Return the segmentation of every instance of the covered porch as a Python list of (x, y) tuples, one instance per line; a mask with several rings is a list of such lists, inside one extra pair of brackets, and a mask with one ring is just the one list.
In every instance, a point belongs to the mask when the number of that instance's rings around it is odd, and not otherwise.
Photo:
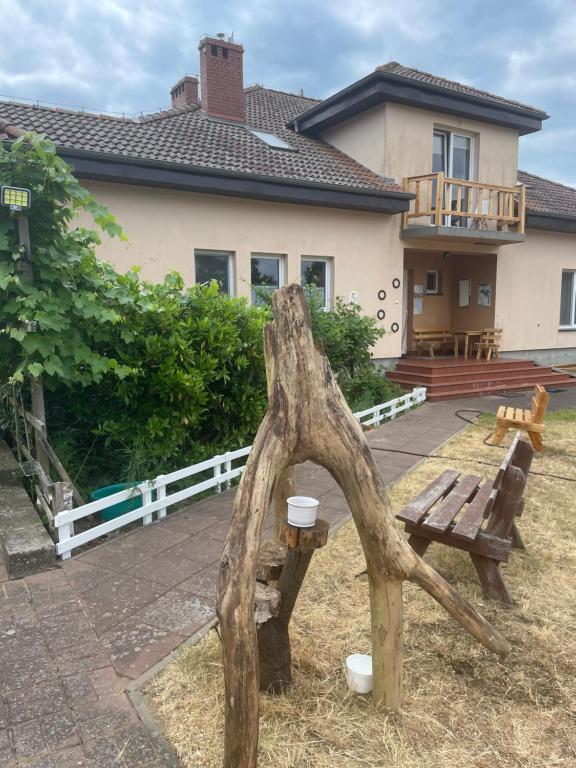
[(494, 328), (495, 320), (495, 301), (497, 257), (495, 253), (467, 253), (406, 249), (404, 253), (404, 315), (402, 347), (403, 355), (413, 355), (421, 351), (416, 342), (419, 332), (438, 332), (444, 340), (435, 354), (470, 357), (476, 354), (475, 346), (483, 329)]

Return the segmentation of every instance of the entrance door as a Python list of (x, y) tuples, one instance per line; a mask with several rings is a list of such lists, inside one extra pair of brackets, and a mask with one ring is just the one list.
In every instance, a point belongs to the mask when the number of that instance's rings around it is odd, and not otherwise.
[(406, 355), (411, 349), (411, 340), (413, 329), (413, 287), (414, 279), (412, 270), (404, 269), (403, 274), (403, 295), (402, 318), (402, 348), (401, 346), (402, 355)]

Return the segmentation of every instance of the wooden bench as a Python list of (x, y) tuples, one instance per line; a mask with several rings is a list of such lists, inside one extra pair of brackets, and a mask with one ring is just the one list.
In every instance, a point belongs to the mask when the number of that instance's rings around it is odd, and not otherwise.
[(414, 330), (413, 337), (414, 350), (417, 352), (427, 352), (431, 358), (435, 358), (434, 351), (447, 352), (452, 352), (454, 347), (454, 337), (451, 331), (444, 330)]
[(494, 479), (482, 481), (479, 476), (462, 474), (455, 470), (446, 470), (405, 506), (396, 517), (405, 523), (405, 530), (409, 535), (409, 544), (422, 557), (431, 543), (436, 542), (467, 551), (470, 555), (484, 592), (487, 596), (508, 603), (512, 602), (499, 568), (500, 563), (507, 561), (512, 547), (524, 548), (515, 520), (522, 513), (524, 488), (534, 452), (530, 444), (521, 440), (519, 431)]
[(532, 406), (531, 410), (509, 407), (503, 405), (499, 406), (496, 418), (496, 430), (493, 440), (493, 445), (500, 445), (509, 429), (520, 429), (526, 431), (529, 438), (535, 450), (542, 452), (544, 448), (542, 440), (542, 433), (546, 430), (543, 422), (550, 396), (543, 386), (536, 384), (532, 401)]

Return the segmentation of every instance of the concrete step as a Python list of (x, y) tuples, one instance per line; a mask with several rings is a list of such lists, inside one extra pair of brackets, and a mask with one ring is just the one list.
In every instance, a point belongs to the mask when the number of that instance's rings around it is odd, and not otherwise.
[(427, 360), (422, 364), (411, 362), (409, 358), (406, 360), (400, 360), (397, 364), (395, 370), (410, 373), (427, 373), (433, 375), (448, 375), (464, 373), (475, 373), (486, 370), (493, 371), (505, 371), (511, 369), (530, 369), (537, 366), (532, 360), (507, 360), (500, 358), (495, 361), (476, 361), (452, 360), (448, 359), (444, 360)]
[(2, 472), (3, 482), (0, 482), (0, 544), (10, 579), (20, 578), (47, 570), (55, 566), (55, 545), (43, 524), (26, 490), (16, 476), (20, 474), (18, 465), (6, 443), (0, 440), (0, 468)]
[[(528, 383), (520, 381), (503, 383), (496, 383), (486, 386), (480, 387), (471, 387), (467, 386), (450, 388), (439, 387), (427, 391), (427, 399), (431, 401), (450, 399), (469, 396), (476, 396), (486, 394), (492, 394), (505, 391), (533, 390), (534, 383)], [(564, 388), (576, 386), (576, 381), (574, 378), (556, 379), (545, 376), (540, 379), (539, 383), (544, 387)]]
[(431, 375), (422, 373), (416, 374), (399, 371), (390, 373), (388, 377), (395, 382), (432, 387), (441, 387), (453, 385), (464, 385), (468, 383), (485, 383), (496, 382), (505, 383), (512, 380), (523, 380), (527, 382), (539, 383), (543, 375), (550, 376), (558, 376), (566, 378), (566, 374), (534, 366), (533, 368), (517, 369), (508, 369), (504, 371), (478, 371), (474, 374), (470, 373), (456, 373)]

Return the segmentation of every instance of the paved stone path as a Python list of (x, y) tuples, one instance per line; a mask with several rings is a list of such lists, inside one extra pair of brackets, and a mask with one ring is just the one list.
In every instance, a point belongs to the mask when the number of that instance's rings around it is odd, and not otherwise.
[[(194, 504), (169, 516), (165, 521), (121, 535), (68, 561), (51, 571), (19, 581), (7, 581), (6, 570), (0, 561), (0, 768), (27, 765), (36, 768), (106, 768), (110, 766), (156, 768), (173, 764), (173, 757), (142, 723), (124, 688), (214, 618), (216, 569), (228, 528), (234, 494), (232, 490)], [(490, 397), (429, 403), (369, 433), (368, 440), (377, 447), (424, 454), (432, 451), (466, 424), (454, 414), (459, 409), (494, 410), (503, 397)], [(320, 498), (321, 514), (332, 526), (342, 523), (349, 514), (342, 493), (327, 471), (309, 464), (297, 468), (297, 492)], [(418, 461), (419, 457), (377, 449), (373, 455), (386, 485), (395, 481)], [(576, 407), (576, 391), (553, 394), (551, 407)], [(507, 398), (511, 405), (527, 407), (529, 393)]]

